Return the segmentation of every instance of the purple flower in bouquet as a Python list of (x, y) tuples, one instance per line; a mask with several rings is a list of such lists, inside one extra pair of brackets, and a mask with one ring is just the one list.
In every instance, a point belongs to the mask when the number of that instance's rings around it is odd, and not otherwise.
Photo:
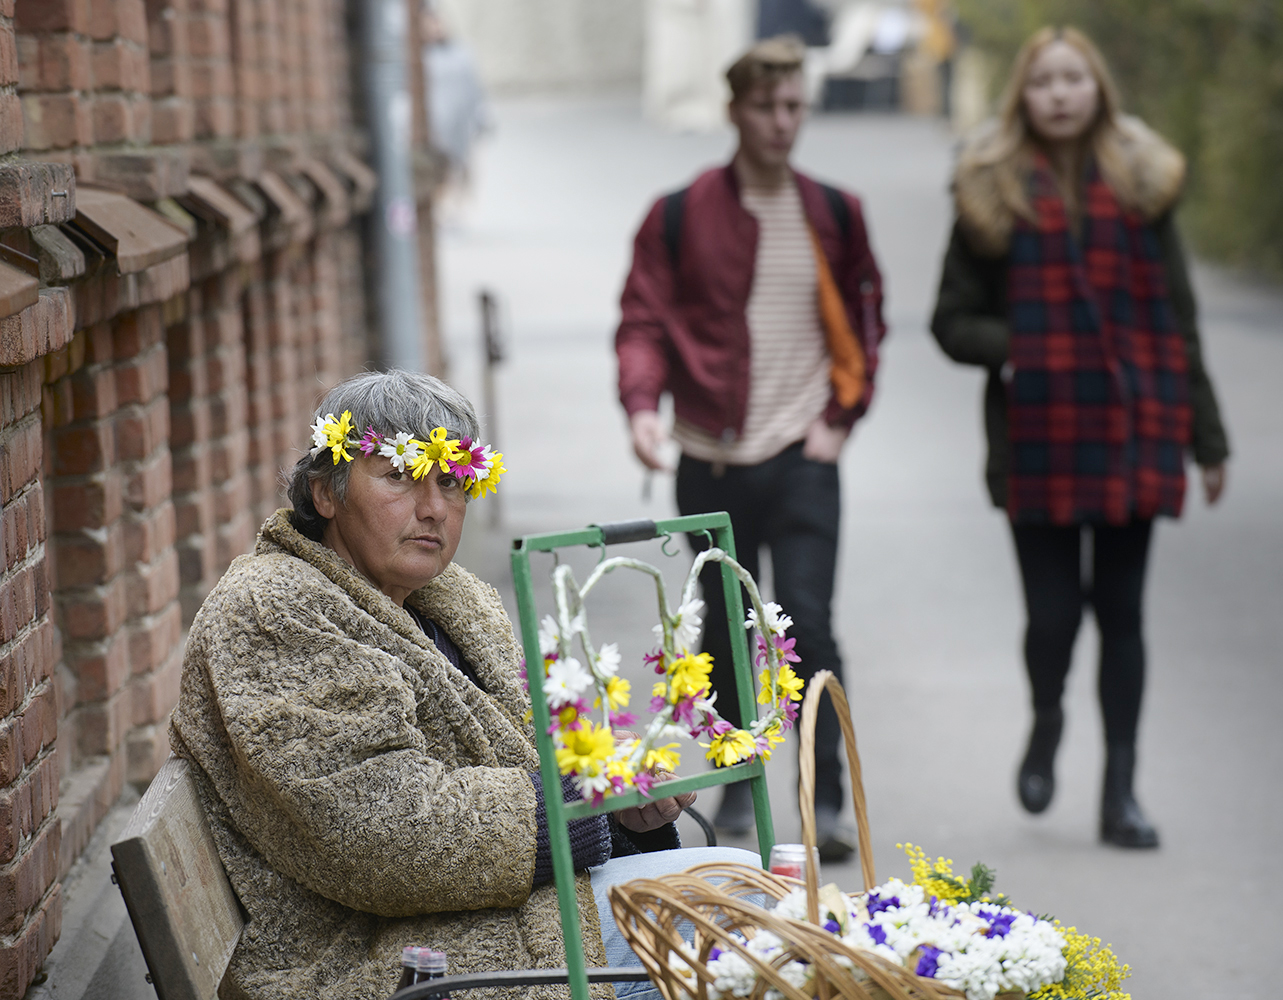
[(718, 719), (710, 724), (707, 722), (708, 718), (706, 715), (705, 724), (703, 728), (704, 733), (711, 737), (715, 737), (723, 735), (731, 731), (735, 728), (730, 723), (723, 719)]
[(716, 961), (723, 953), (721, 949), (715, 946), (710, 949), (708, 957), (709, 962)]
[(690, 697), (678, 701), (673, 707), (673, 720), (690, 728), (697, 726), (696, 705), (696, 697)]
[(645, 797), (649, 798), (651, 789), (656, 781), (655, 775), (648, 772), (643, 772), (634, 776), (633, 781), (633, 787)]
[(937, 972), (939, 956), (942, 954), (942, 950), (929, 944), (920, 945), (921, 956), (915, 970), (916, 975), (923, 977), (934, 978)]
[(611, 727), (625, 727), (630, 726), (636, 723), (637, 718), (632, 712), (611, 712), (610, 717)]
[(946, 916), (950, 908), (948, 904), (942, 901), (937, 897), (933, 895), (929, 897), (928, 915), (932, 917)]
[(883, 945), (886, 941), (886, 932), (884, 928), (877, 924), (867, 923), (864, 926), (871, 940), (878, 945)]
[(985, 936), (1001, 938), (1006, 937), (1010, 932), (1012, 924), (1018, 915), (1014, 913), (1004, 913), (997, 911), (990, 911), (978, 910), (977, 915), (989, 922), (990, 926)]
[(581, 729), (583, 724), (581, 720), (588, 715), (590, 710), (585, 700), (581, 698), (575, 702), (565, 704), (551, 714), (551, 722), (547, 731), (550, 736), (556, 733), (559, 729), (576, 730)]
[(665, 669), (663, 663), (663, 653), (659, 649), (651, 653), (643, 655), (643, 660), (645, 664), (652, 666), (656, 674), (665, 674)]
[(840, 925), (836, 920), (830, 919), (823, 924), (823, 929), (832, 934), (838, 934), (841, 929)]
[(898, 897), (892, 896), (884, 898), (877, 893), (871, 893), (868, 898), (867, 905), (867, 909), (870, 916), (891, 909), (898, 908), (902, 905), (901, 901)]

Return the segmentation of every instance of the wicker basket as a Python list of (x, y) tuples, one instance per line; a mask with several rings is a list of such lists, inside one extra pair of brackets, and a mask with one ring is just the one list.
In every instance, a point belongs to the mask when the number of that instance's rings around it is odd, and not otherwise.
[[(660, 879), (642, 879), (612, 887), (610, 897), (615, 920), (665, 1000), (709, 1000), (708, 991), (714, 979), (707, 966), (712, 948), (736, 952), (755, 968), (759, 978), (746, 1000), (762, 1000), (769, 989), (791, 1000), (842, 998), (846, 1000), (959, 1000), (965, 994), (913, 973), (869, 951), (851, 948), (819, 926), (819, 874), (807, 864), (805, 883), (734, 863), (711, 863)], [(811, 849), (816, 843), (814, 804), (815, 770), (815, 725), (821, 692), (829, 690), (843, 730), (850, 771), (864, 889), (877, 885), (859, 760), (846, 694), (831, 672), (821, 670), (809, 684), (801, 715), (800, 798), (803, 842)], [(809, 923), (779, 917), (756, 902), (766, 896), (779, 900), (802, 884), (807, 890)], [(751, 936), (759, 930), (770, 931), (791, 945), (769, 965), (744, 948), (734, 934)], [(784, 979), (778, 970), (796, 959), (810, 963), (815, 972), (805, 992)], [(1003, 993), (995, 1000), (1019, 1000), (1023, 993)], [(693, 924), (693, 958), (684, 949)]]

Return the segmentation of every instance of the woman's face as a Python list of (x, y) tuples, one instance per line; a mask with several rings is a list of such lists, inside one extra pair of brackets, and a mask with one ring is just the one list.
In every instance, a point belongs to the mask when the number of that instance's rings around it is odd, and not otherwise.
[(1022, 93), (1024, 106), (1029, 124), (1041, 139), (1052, 143), (1073, 141), (1081, 137), (1095, 121), (1099, 105), (1099, 87), (1087, 61), (1081, 52), (1063, 40), (1055, 40), (1042, 47), (1031, 63)]
[(313, 499), (318, 512), (329, 520), (321, 540), (361, 572), (396, 603), (440, 574), (452, 560), (460, 539), (466, 511), (466, 492), (457, 478), (436, 468), (417, 482), (408, 472), (398, 472), (385, 457), (357, 455), (351, 463), (344, 504), (337, 504), (327, 484), (313, 483)]

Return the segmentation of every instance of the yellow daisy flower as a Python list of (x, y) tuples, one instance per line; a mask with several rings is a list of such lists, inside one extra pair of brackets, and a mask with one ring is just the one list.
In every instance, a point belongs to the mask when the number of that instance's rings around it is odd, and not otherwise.
[(672, 662), (669, 668), (670, 700), (674, 704), (685, 698), (697, 696), (706, 692), (709, 687), (709, 675), (712, 665), (712, 657), (709, 653), (692, 654), (688, 653)]
[(715, 766), (730, 766), (750, 757), (755, 751), (755, 742), (749, 733), (741, 729), (735, 729), (714, 737), (709, 744), (701, 743), (707, 750), (706, 759), (714, 762)]
[(588, 723), (580, 728), (561, 732), (565, 745), (556, 749), (556, 758), (562, 775), (574, 773), (592, 775), (600, 773), (601, 767), (613, 754), (615, 746), (613, 733), (609, 728)]
[(671, 743), (666, 745), (654, 747), (645, 754), (642, 761), (642, 771), (658, 770), (665, 771), (675, 771), (680, 764), (679, 743)]
[(333, 456), (333, 464), (337, 465), (341, 459), (349, 462), (353, 460), (351, 454), (346, 450), (348, 439), (353, 427), (351, 411), (345, 410), (338, 421), (328, 420), (323, 427), (326, 435), (326, 447), (330, 448)]

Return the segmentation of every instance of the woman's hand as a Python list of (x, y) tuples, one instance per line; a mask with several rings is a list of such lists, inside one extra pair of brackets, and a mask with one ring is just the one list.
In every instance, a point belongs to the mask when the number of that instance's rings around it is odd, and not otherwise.
[[(683, 809), (692, 804), (697, 798), (696, 792), (689, 792), (673, 797), (656, 799), (643, 806), (620, 810), (616, 815), (617, 821), (625, 828), (634, 832), (642, 833), (651, 831), (675, 821)], [(675, 779), (675, 775), (669, 771), (652, 768), (650, 772), (655, 778), (657, 784)], [(616, 741), (641, 739), (638, 733), (623, 730), (615, 730)]]
[[(692, 791), (677, 796), (653, 800), (643, 806), (620, 810), (616, 815), (620, 825), (631, 831), (642, 833), (651, 831), (675, 821), (682, 811), (696, 800), (696, 793)], [(676, 778), (671, 772), (661, 771), (655, 773), (657, 784)]]
[(1226, 466), (1223, 462), (1213, 466), (1205, 466), (1201, 468), (1201, 475), (1206, 501), (1209, 506), (1216, 504), (1224, 491), (1226, 480)]

